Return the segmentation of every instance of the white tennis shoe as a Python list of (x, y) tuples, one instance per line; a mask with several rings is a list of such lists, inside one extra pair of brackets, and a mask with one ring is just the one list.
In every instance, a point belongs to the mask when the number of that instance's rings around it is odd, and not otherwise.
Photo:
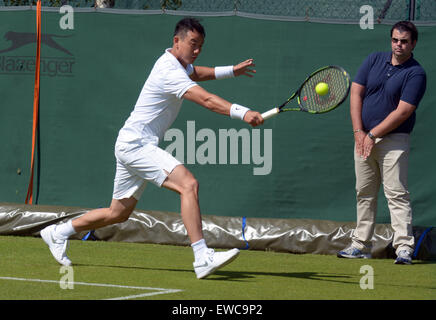
[(235, 248), (225, 252), (216, 252), (212, 249), (207, 249), (202, 259), (193, 263), (194, 268), (197, 278), (200, 279), (204, 278), (213, 273), (218, 269), (228, 264), (234, 260), (239, 254), (239, 250)]
[(40, 234), (45, 243), (47, 244), (53, 256), (57, 262), (65, 266), (71, 266), (72, 264), (71, 260), (67, 257), (66, 252), (68, 244), (68, 239), (63, 240), (58, 238), (54, 235), (55, 231), (56, 225), (50, 225), (40, 231)]

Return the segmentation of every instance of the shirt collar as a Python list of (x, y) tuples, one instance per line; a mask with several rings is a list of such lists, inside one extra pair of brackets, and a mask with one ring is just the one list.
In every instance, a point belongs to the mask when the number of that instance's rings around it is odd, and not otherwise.
[[(412, 51), (410, 58), (407, 60), (402, 64), (396, 65), (395, 67), (401, 68), (407, 66), (412, 63), (412, 62), (414, 58), (413, 53)], [(391, 64), (392, 54), (392, 52), (390, 52), (386, 57), (386, 63)]]
[(170, 60), (176, 65), (181, 65), (179, 66), (186, 70), (188, 69), (183, 67), (183, 66), (178, 60), (170, 51), (172, 48), (169, 48), (165, 49), (165, 54), (167, 54), (168, 55)]

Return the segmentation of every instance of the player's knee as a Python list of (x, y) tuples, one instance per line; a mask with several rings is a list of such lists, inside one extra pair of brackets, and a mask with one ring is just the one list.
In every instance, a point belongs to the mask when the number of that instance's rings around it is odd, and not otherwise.
[(183, 185), (184, 192), (194, 193), (197, 194), (199, 189), (199, 185), (198, 180), (193, 177), (191, 177), (185, 181)]
[(113, 210), (111, 214), (111, 222), (114, 223), (121, 223), (127, 221), (129, 217), (133, 210), (134, 209), (128, 208), (124, 208), (120, 210)]
[(128, 214), (123, 214), (118, 216), (117, 223), (121, 223), (127, 221), (130, 215), (130, 213)]

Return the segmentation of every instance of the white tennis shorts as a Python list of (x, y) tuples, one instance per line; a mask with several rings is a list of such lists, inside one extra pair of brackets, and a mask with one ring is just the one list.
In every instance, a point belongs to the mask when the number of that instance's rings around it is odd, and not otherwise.
[(148, 180), (160, 187), (167, 177), (180, 162), (170, 154), (157, 146), (150, 144), (141, 145), (137, 144), (121, 143), (117, 142), (115, 146), (115, 156), (117, 161), (116, 168), (116, 172), (114, 182), (113, 199), (121, 199), (128, 198), (132, 196), (139, 200), (145, 188)]

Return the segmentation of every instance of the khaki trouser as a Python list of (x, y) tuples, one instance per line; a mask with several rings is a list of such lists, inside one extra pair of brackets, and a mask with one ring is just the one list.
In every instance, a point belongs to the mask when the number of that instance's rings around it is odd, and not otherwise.
[(355, 161), (356, 184), (357, 200), (357, 225), (352, 238), (352, 242), (353, 246), (361, 250), (367, 250), (371, 248), (371, 240), (374, 231), (377, 206), (377, 197), (381, 184), (383, 184), (385, 196), (387, 200), (391, 218), (391, 224), (394, 231), (393, 246), (397, 254), (401, 250), (406, 250), (410, 253), (413, 253), (414, 243), (414, 238), (412, 232), (412, 212), (407, 182), (408, 170), (409, 146), (409, 134), (398, 133), (394, 133), (377, 140), (370, 156), (365, 160), (355, 153), (354, 157)]

